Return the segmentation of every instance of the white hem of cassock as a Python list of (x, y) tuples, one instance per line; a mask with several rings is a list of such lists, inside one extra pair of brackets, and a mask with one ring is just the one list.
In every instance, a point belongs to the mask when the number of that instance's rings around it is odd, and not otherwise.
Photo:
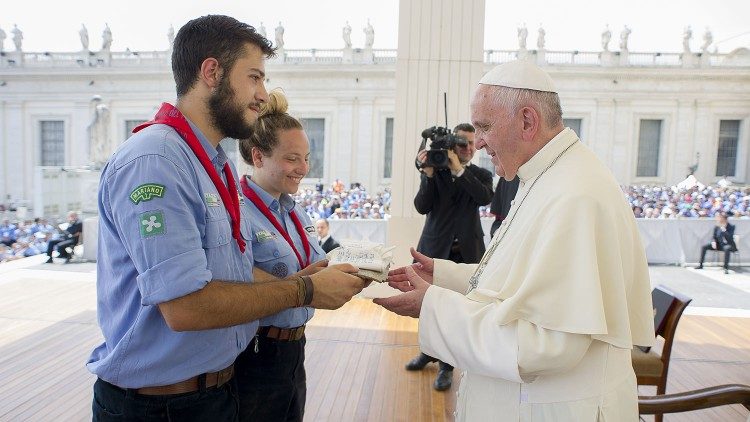
[(523, 382), (519, 373), (518, 359), (517, 323), (498, 325), (493, 315), (497, 306), (493, 303), (481, 303), (470, 300), (462, 294), (436, 286), (430, 286), (424, 296), (419, 321), (419, 338), (421, 350), (425, 353), (469, 372), (520, 383)]

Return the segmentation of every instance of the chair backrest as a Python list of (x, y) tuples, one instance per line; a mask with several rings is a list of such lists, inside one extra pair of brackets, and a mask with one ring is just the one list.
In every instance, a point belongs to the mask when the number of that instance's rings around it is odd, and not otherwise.
[[(666, 369), (669, 362), (672, 346), (678, 323), (685, 309), (692, 300), (692, 299), (673, 291), (662, 285), (658, 285), (652, 292), (652, 299), (654, 304), (655, 318), (655, 335), (664, 337), (664, 346), (662, 350), (661, 357)], [(661, 314), (663, 316), (660, 321), (658, 320)]]
[(639, 414), (655, 414), (674, 413), (691, 411), (732, 404), (742, 404), (750, 411), (750, 386), (738, 384), (723, 385), (696, 390), (678, 393), (652, 396), (639, 396)]

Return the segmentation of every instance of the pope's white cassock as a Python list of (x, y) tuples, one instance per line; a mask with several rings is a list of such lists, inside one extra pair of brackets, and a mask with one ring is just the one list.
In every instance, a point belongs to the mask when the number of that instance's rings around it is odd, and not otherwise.
[(520, 187), (508, 215), (490, 243), (485, 267), (468, 294), (469, 282), (478, 265), (435, 260), (434, 281), (424, 298), (418, 327), (421, 351), (465, 370), (458, 393), (456, 421), (637, 421), (637, 385), (631, 362), (632, 345), (651, 345), (655, 339), (647, 262), (634, 218), (614, 177), (593, 152), (581, 143), (573, 130), (565, 128), (519, 169)]

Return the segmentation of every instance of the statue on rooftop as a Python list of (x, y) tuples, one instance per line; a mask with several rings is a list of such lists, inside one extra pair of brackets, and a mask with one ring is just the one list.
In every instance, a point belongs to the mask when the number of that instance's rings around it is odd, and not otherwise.
[(102, 50), (106, 51), (110, 50), (113, 39), (112, 37), (112, 33), (108, 25), (108, 24), (105, 23), (105, 29), (103, 30), (102, 37)]
[(84, 51), (88, 51), (89, 49), (89, 38), (88, 31), (84, 24), (82, 24), (81, 28), (79, 31), (80, 42), (81, 42), (83, 52)]
[(683, 51), (686, 53), (690, 53), (690, 41), (692, 38), (692, 30), (690, 25), (688, 25), (685, 29), (683, 35)]
[(343, 27), (342, 32), (342, 36), (344, 41), (345, 47), (346, 48), (351, 48), (352, 46), (351, 35), (352, 29), (348, 21), (347, 21), (345, 26)]
[(528, 35), (528, 31), (525, 24), (522, 25), (524, 26), (522, 26), (517, 29), (517, 33), (519, 50), (525, 50), (526, 48), (526, 40)]
[(623, 51), (627, 51), (628, 49), (628, 38), (632, 31), (631, 30), (627, 25), (625, 25), (620, 35), (620, 50)]
[(372, 47), (374, 43), (374, 30), (368, 18), (367, 25), (363, 30), (365, 34), (365, 48), (372, 48)]
[(540, 24), (538, 31), (537, 46), (539, 50), (544, 50), (546, 39), (545, 41), (546, 32)]
[(275, 29), (275, 43), (277, 48), (279, 49), (283, 49), (284, 47), (284, 38), (283, 40), (284, 32), (284, 28), (281, 23), (280, 21), (279, 24)]
[(708, 48), (710, 47), (713, 42), (713, 36), (711, 31), (707, 26), (703, 38), (704, 42), (701, 47), (701, 50), (704, 54), (708, 52)]
[(4, 42), (7, 36), (4, 30), (3, 31), (1, 27), (0, 30), (0, 52), (3, 52), (4, 50)]
[(264, 22), (261, 22), (257, 32), (262, 36), (265, 38), (267, 38), (267, 33), (266, 28), (263, 23)]
[(604, 31), (603, 31), (601, 36), (602, 50), (605, 51), (609, 51), (609, 47), (608, 46), (610, 42), (612, 34), (611, 30), (609, 28), (608, 24), (607, 24)]
[(175, 36), (175, 32), (174, 28), (170, 23), (170, 27), (168, 28), (167, 35), (169, 44), (169, 48), (172, 49), (174, 42)]

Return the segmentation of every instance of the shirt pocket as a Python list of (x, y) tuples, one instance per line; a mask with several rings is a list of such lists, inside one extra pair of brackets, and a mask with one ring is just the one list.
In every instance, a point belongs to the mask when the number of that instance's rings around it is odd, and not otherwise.
[(206, 223), (205, 235), (203, 239), (203, 248), (208, 249), (217, 248), (228, 244), (233, 239), (231, 225), (228, 218), (225, 216), (218, 216), (209, 214)]
[[(257, 266), (263, 268), (265, 264), (280, 260), (288, 260), (293, 252), (291, 248), (283, 237), (279, 234), (274, 232), (278, 238), (271, 240), (267, 240), (260, 242), (256, 240), (253, 241), (253, 258)], [(294, 259), (296, 262), (296, 255)]]

